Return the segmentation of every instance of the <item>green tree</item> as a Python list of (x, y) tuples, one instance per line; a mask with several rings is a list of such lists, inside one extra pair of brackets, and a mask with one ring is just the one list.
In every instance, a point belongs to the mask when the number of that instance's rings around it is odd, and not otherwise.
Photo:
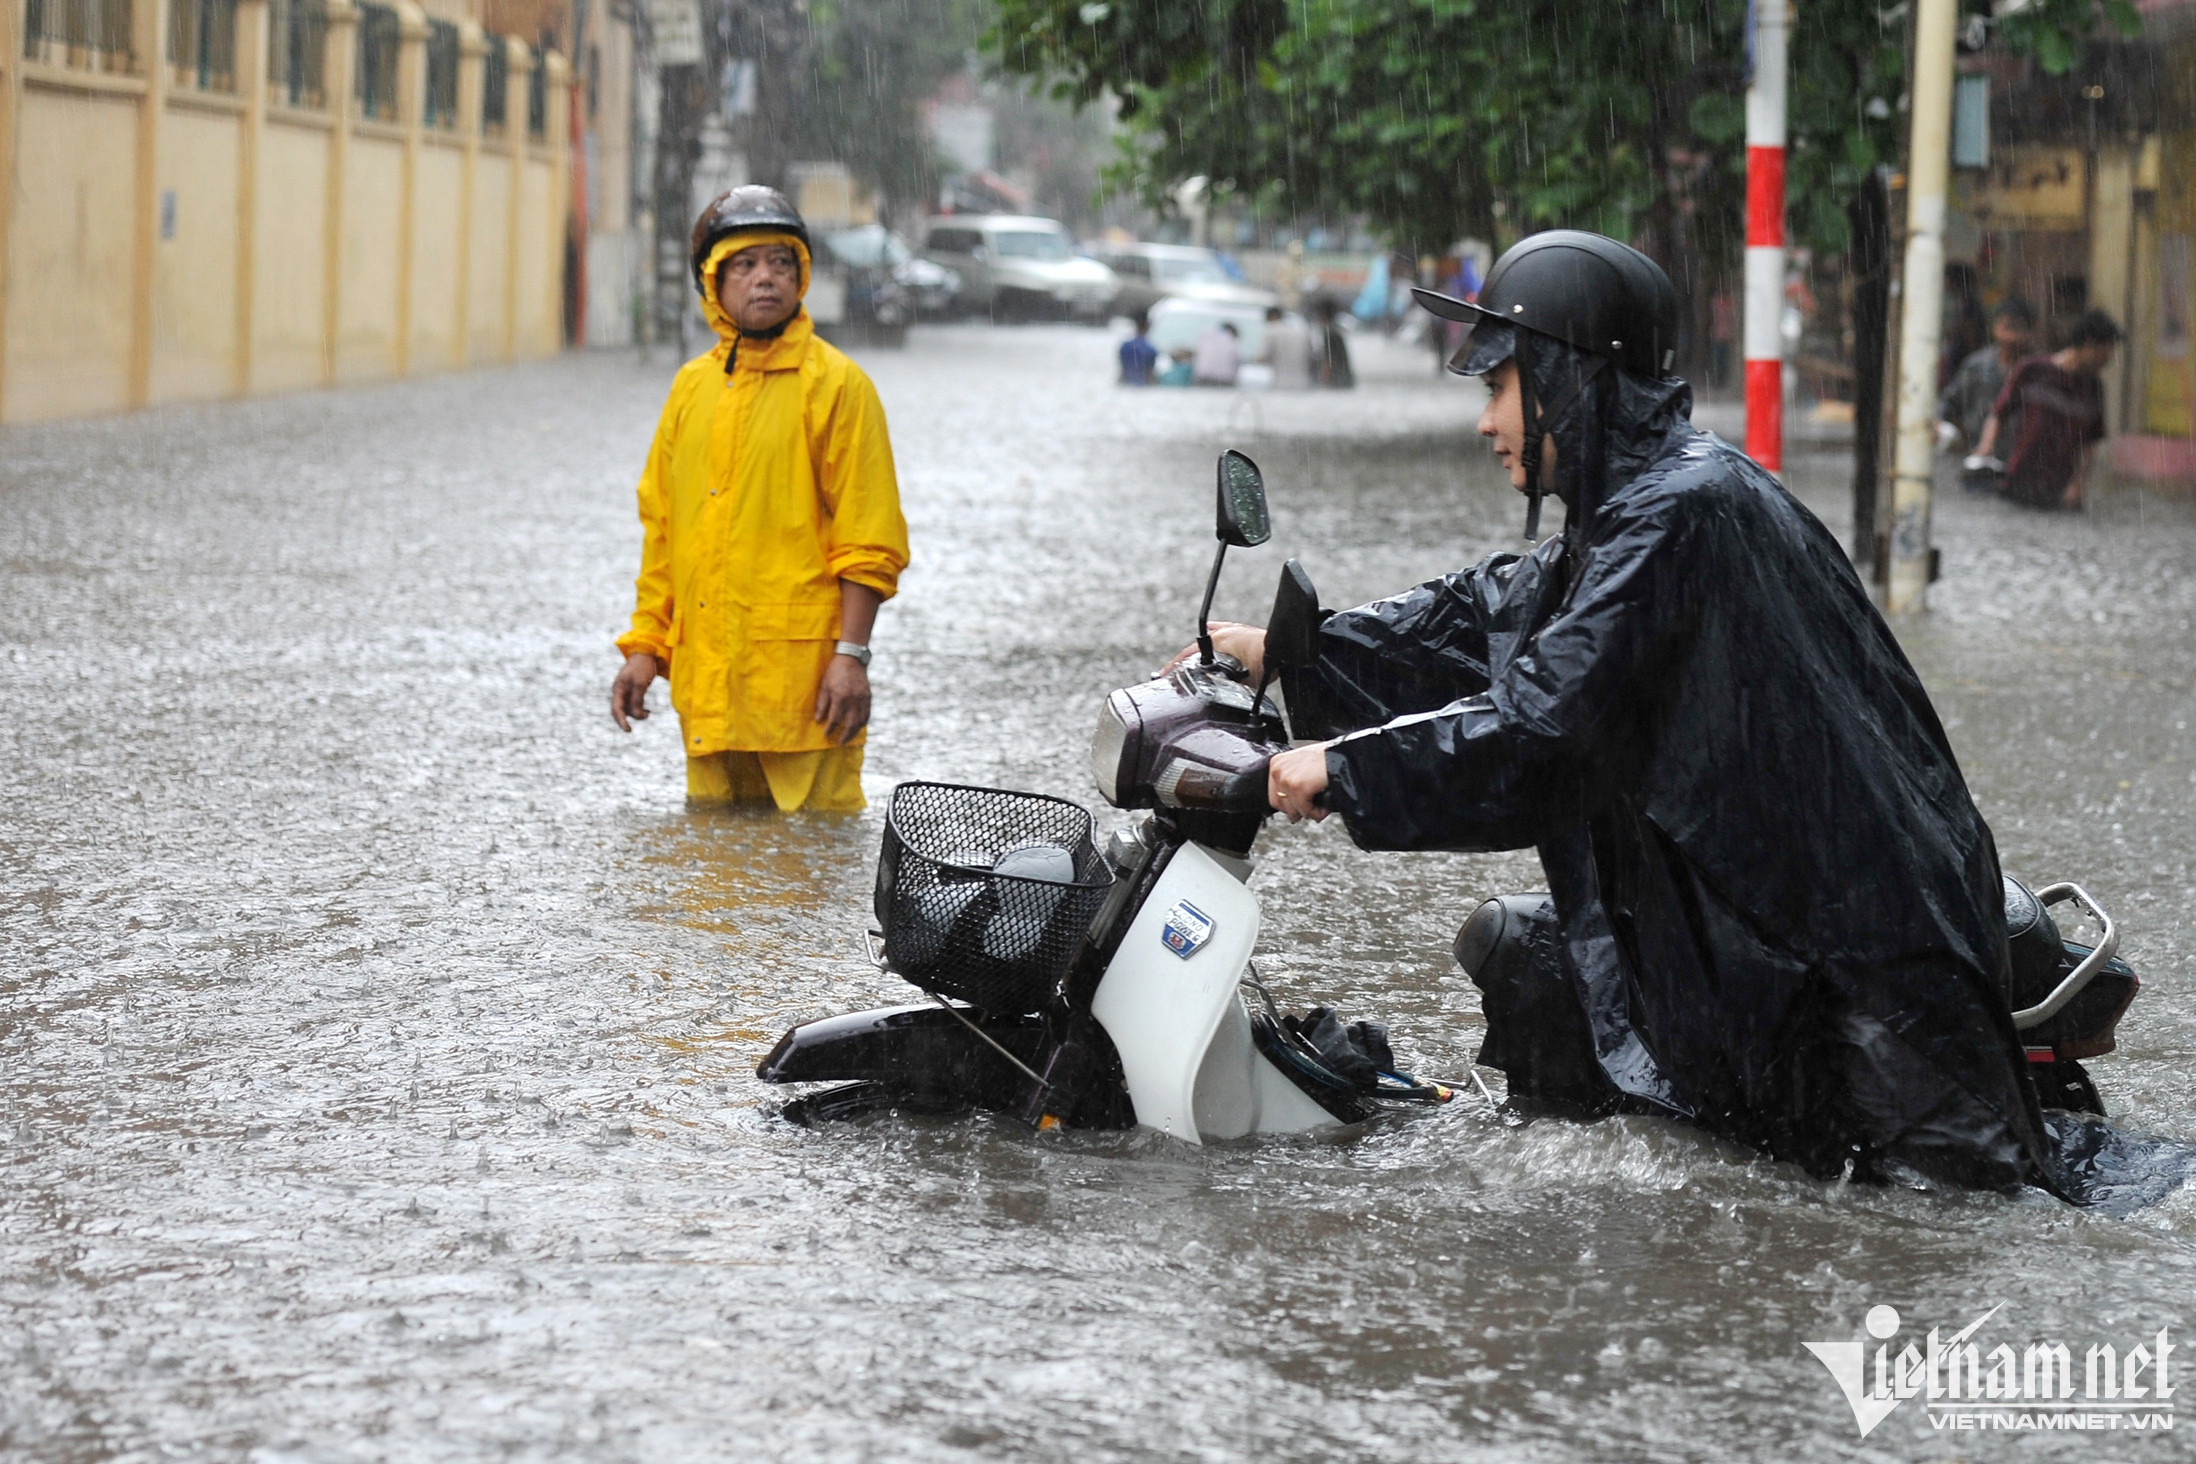
[(782, 145), (790, 157), (829, 159), (845, 163), (860, 180), (878, 188), (891, 205), (918, 205), (935, 195), (942, 171), (927, 129), (923, 106), (945, 78), (965, 67), (976, 50), (991, 10), (985, 0), (811, 0), (795, 8), (807, 22), (783, 103), (786, 131)]
[[(1284, 214), (1365, 214), (1408, 251), (1439, 248), (1466, 231), (1502, 237), (1565, 224), (1641, 239), (1680, 274), (1729, 267), (1742, 240), (1745, 0), (1134, 0), (999, 0), (990, 42), (1002, 66), (1079, 103), (1111, 91), (1133, 133), (1111, 178), (1162, 205), (1171, 184), (1195, 173)], [(1907, 11), (1846, 0), (1802, 4), (1791, 42), (1789, 195), (1796, 239), (1826, 251), (1845, 246), (1847, 206), (1863, 175), (1900, 154)], [(2039, 0), (2001, 23), (2000, 34), (2056, 72), (2071, 65), (2101, 16), (2133, 29), (2129, 0)]]

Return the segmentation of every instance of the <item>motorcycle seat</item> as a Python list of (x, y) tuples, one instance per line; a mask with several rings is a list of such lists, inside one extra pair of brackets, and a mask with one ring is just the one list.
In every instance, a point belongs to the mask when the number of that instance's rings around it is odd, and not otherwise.
[(1506, 982), (1515, 976), (1514, 967), (1528, 959), (1529, 933), (1537, 927), (1554, 925), (1555, 917), (1551, 895), (1538, 892), (1501, 895), (1485, 900), (1460, 927), (1451, 951), (1460, 968), (1483, 987), (1492, 982)]

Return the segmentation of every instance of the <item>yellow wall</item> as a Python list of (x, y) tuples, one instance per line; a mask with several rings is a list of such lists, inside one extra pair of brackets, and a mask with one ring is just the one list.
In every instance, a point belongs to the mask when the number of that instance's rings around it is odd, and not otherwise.
[(235, 116), (179, 110), (172, 112), (161, 132), (158, 195), (174, 194), (174, 235), (162, 236), (155, 220), (151, 394), (160, 401), (226, 396), (232, 390), (237, 320), (238, 141)]
[(255, 392), (278, 391), (319, 384), (324, 380), (326, 171), (331, 135), (326, 127), (278, 116), (268, 121), (260, 144), (259, 193), (253, 261), (253, 341), (250, 389)]
[(133, 267), (138, 100), (133, 96), (25, 88), (20, 98), (16, 135), (18, 156), (5, 259), (6, 353), (4, 419), (15, 420), (117, 410), (130, 404), (129, 370), (133, 331), (130, 279)]
[(2155, 260), (2146, 283), (2154, 293), (2134, 339), (2148, 353), (2140, 424), (2143, 432), (2188, 438), (2196, 426), (2196, 401), (2192, 401), (2192, 333), (2196, 333), (2191, 294), (2196, 284), (2196, 184), (2189, 171), (2196, 166), (2196, 130), (2163, 134), (2155, 207), (2156, 229)]
[[(550, 353), (561, 333), (561, 300), (552, 310), (551, 282), (561, 283), (564, 254), (562, 232), (558, 233), (554, 255), (545, 249), (522, 247), (517, 274), (517, 316), (516, 349), (519, 355), (532, 356)], [(522, 169), (519, 210), (522, 222), (551, 216), (553, 208), (551, 170), (547, 162), (531, 158)]]
[[(455, 362), (454, 351), (461, 334), (457, 322), (459, 242), (454, 222), (449, 230), (414, 231), (413, 247), (410, 368), (415, 373), (447, 368)], [(455, 142), (428, 140), (417, 157), (417, 188), (422, 196), (457, 195), (461, 185), (463, 153)]]
[(482, 147), (474, 186), (468, 298), (468, 361), (503, 360), (506, 299), (504, 260), (507, 255), (510, 163), (507, 153)]
[(399, 231), (404, 145), (400, 138), (361, 135), (352, 138), (346, 163), (337, 375), (344, 382), (386, 379), (395, 374), (398, 315)]
[[(542, 139), (524, 138), (524, 49), (514, 47), (510, 94), (519, 142), (478, 136), (477, 110), (450, 133), (361, 121), (347, 104), (331, 112), (290, 112), (268, 94), (265, 59), (238, 58), (236, 96), (176, 92), (162, 78), (84, 72), (20, 61), (13, 41), (0, 48), (0, 163), (12, 195), (0, 213), (0, 422), (111, 411), (168, 401), (287, 390), (550, 354), (560, 348), (570, 88), (562, 59), (550, 56), (550, 123)], [(407, 120), (423, 90), (425, 28), (416, 11), (399, 0), (407, 24), (399, 65)], [(349, 6), (331, 6), (330, 95), (341, 104), (338, 57), (347, 56)], [(168, 0), (139, 0), (140, 61), (165, 29)], [(264, 0), (241, 0), (237, 37), (265, 42)], [(479, 98), (479, 34), (469, 26), (460, 95)], [(0, 0), (0, 40), (21, 35), (23, 0)], [(161, 236), (161, 199), (174, 194), (173, 237)]]

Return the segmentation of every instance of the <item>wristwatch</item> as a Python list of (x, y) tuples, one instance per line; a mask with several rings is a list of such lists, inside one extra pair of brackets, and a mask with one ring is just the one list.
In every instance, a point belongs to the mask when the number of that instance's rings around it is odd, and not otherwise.
[(865, 669), (870, 665), (872, 654), (871, 649), (866, 645), (844, 640), (838, 640), (835, 647), (835, 654), (847, 656)]

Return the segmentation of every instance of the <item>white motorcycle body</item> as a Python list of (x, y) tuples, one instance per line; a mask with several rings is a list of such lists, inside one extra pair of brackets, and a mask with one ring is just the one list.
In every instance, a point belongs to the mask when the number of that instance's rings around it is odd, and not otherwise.
[(1249, 867), (1189, 842), (1176, 853), (1121, 942), (1094, 995), (1091, 1010), (1116, 1047), (1138, 1123), (1194, 1144), (1258, 1133), (1295, 1133), (1336, 1126), (1339, 1120), (1302, 1091), (1256, 1048), (1239, 986), (1259, 934), (1259, 902), (1243, 883)]

